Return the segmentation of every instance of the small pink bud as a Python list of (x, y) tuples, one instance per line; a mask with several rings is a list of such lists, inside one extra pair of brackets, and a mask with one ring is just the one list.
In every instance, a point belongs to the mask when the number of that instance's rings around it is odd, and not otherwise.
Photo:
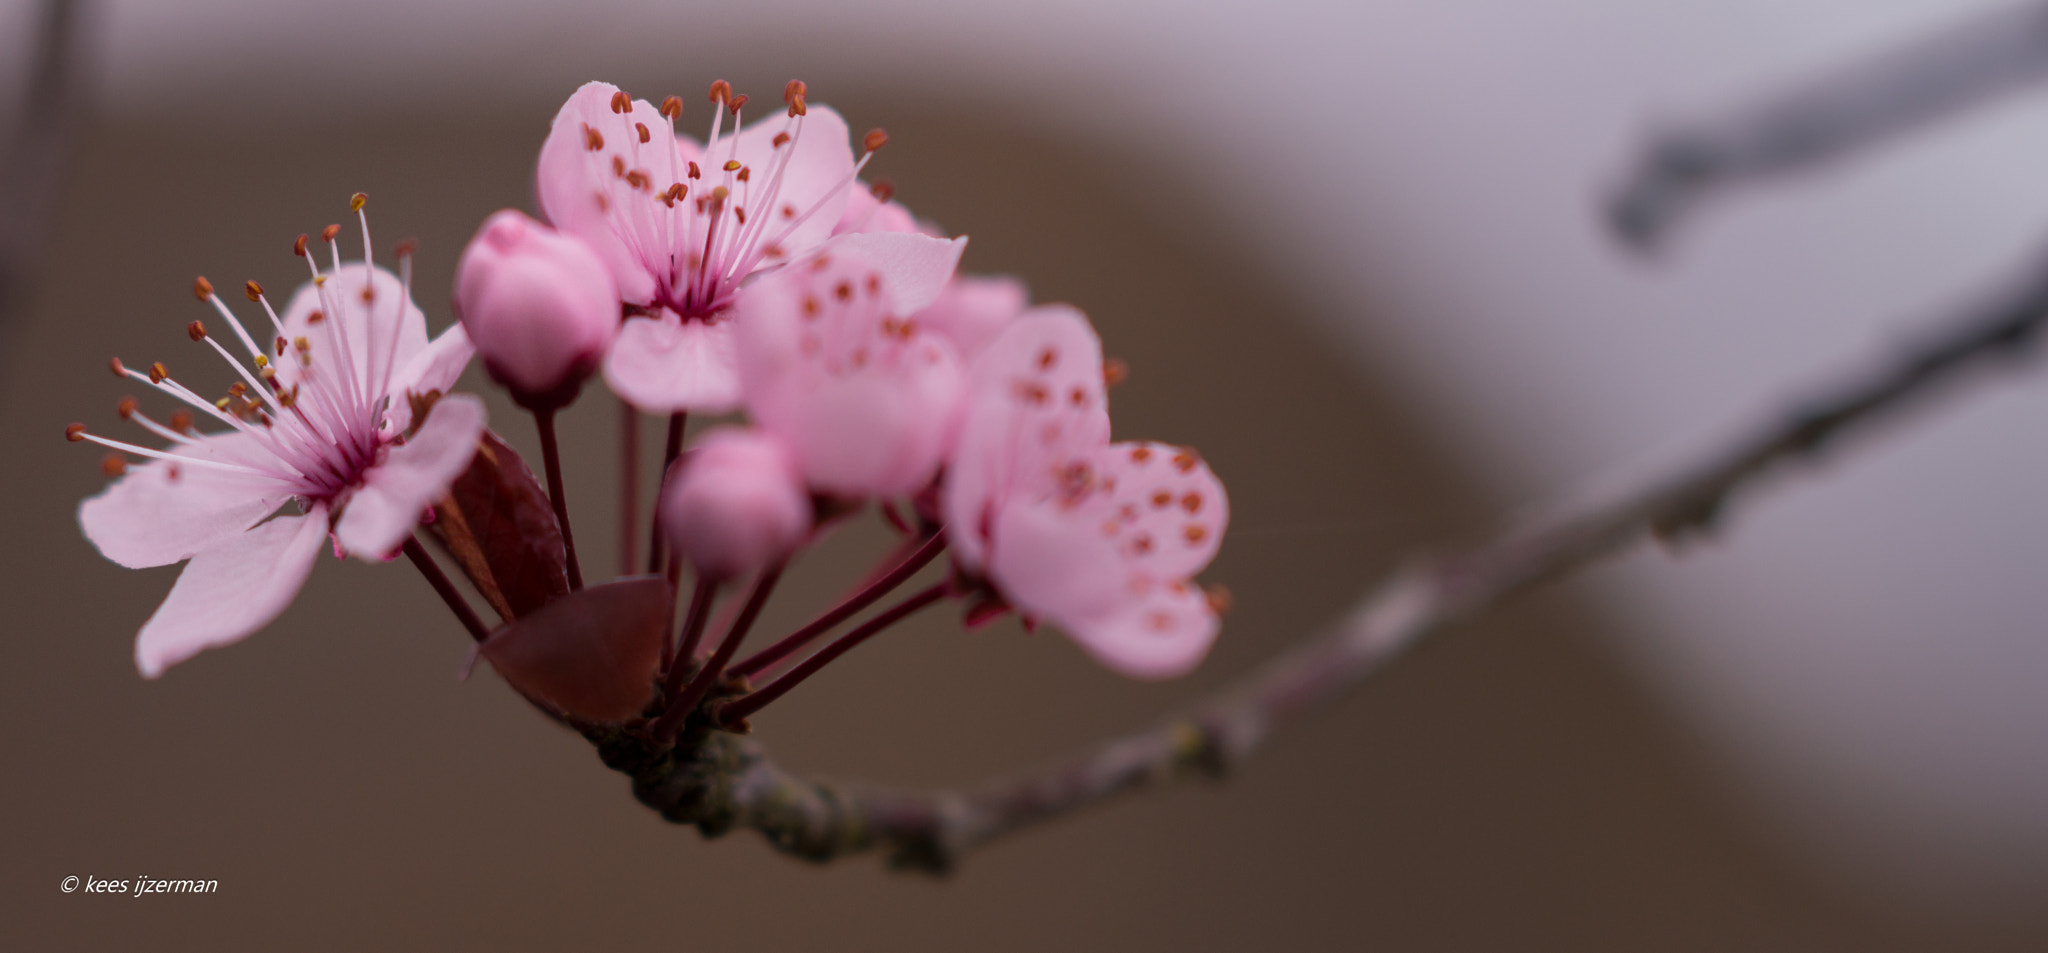
[(620, 324), (620, 302), (614, 281), (600, 257), (579, 239), (556, 231), (509, 208), (490, 217), (465, 249), (458, 266), (454, 303), (456, 312), (492, 378), (508, 388), (522, 405), (552, 407), (565, 404), (599, 365)]
[(660, 502), (661, 522), (671, 545), (703, 573), (714, 578), (731, 578), (757, 569), (792, 552), (809, 528), (812, 506), (789, 453), (779, 441), (761, 432), (728, 428), (706, 433), (664, 487)]

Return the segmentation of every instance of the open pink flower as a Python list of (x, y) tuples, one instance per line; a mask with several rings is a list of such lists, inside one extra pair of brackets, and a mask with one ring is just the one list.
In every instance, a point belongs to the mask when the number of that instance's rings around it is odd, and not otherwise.
[(952, 274), (966, 240), (945, 241), (915, 234), (879, 233), (844, 235), (788, 267), (763, 277), (734, 308), (740, 372), (747, 408), (761, 428), (781, 440), (794, 455), (798, 472), (813, 489), (847, 498), (912, 494), (929, 483), (953, 441), (965, 388), (964, 367), (951, 341), (907, 318), (930, 303)]
[(1100, 342), (1081, 313), (1063, 305), (1035, 308), (1009, 324), (974, 363), (965, 422), (948, 470), (943, 504), (950, 544), (963, 568), (982, 575), (1023, 615), (1053, 622), (1102, 663), (1133, 678), (1165, 678), (1185, 673), (1199, 663), (1218, 633), (1216, 609), (1191, 579), (1212, 561), (1228, 518), (1228, 502), (1220, 482), (1193, 451), (1147, 442), (1110, 443)]
[[(672, 96), (658, 108), (604, 83), (586, 83), (560, 109), (538, 160), (538, 191), (542, 209), (555, 227), (586, 240), (611, 269), (623, 301), (637, 313), (626, 322), (603, 368), (608, 382), (619, 395), (645, 411), (725, 411), (738, 404), (739, 396), (727, 310), (750, 275), (801, 255), (832, 235), (858, 171), (844, 121), (828, 108), (807, 106), (801, 82), (785, 89), (786, 115), (737, 129), (742, 102), (723, 81), (713, 86), (710, 137), (701, 145), (673, 130), (683, 105)], [(728, 134), (722, 127), (729, 111), (736, 128)]]
[[(422, 314), (409, 297), (410, 259), (401, 252), (402, 279), (366, 261), (343, 265), (329, 227), (332, 266), (324, 272), (300, 243), (314, 274), (279, 317), (252, 281), (248, 297), (262, 304), (272, 324), (271, 347), (262, 347), (202, 278), (195, 290), (216, 308), (252, 362), (245, 366), (196, 321), (188, 329), (192, 338), (218, 353), (242, 378), (221, 401), (207, 401), (155, 364), (145, 373), (114, 362), (114, 370), (189, 404), (165, 427), (124, 401), (121, 414), (170, 445), (158, 450), (93, 435), (73, 424), (67, 435), (149, 459), (79, 507), (83, 532), (107, 558), (133, 569), (191, 560), (162, 605), (140, 630), (136, 647), (137, 667), (148, 678), (206, 648), (239, 641), (278, 616), (302, 585), (324, 540), (367, 560), (381, 560), (398, 550), (428, 506), (468, 464), (484, 422), (483, 405), (471, 395), (439, 396), (465, 368), (473, 349), (458, 325), (429, 344)], [(200, 435), (188, 427), (191, 412), (217, 420), (226, 430)], [(278, 508), (295, 499), (299, 515), (279, 515)]]

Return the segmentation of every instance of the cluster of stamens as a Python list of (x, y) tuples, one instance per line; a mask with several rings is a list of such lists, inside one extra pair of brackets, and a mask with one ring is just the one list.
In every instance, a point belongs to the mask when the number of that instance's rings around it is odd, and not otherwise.
[[(386, 341), (365, 340), (373, 354), (355, 355), (347, 332), (326, 315), (344, 313), (340, 290), (329, 285), (342, 268), (338, 239), (340, 225), (330, 225), (320, 233), (331, 252), (331, 268), (324, 272), (307, 248), (307, 235), (298, 236), (293, 251), (308, 263), (321, 307), (305, 319), (307, 334), (292, 335), (256, 280), (245, 283), (245, 297), (262, 307), (275, 333), (268, 354), (203, 276), (194, 280), (194, 296), (215, 308), (249, 356), (245, 365), (197, 319), (186, 326), (187, 337), (212, 349), (238, 375), (221, 398), (210, 400), (175, 380), (161, 361), (142, 372), (114, 357), (108, 366), (117, 377), (134, 380), (176, 398), (191, 409), (174, 412), (166, 426), (143, 414), (135, 397), (124, 397), (117, 408), (120, 416), (173, 445), (162, 451), (89, 433), (83, 423), (67, 426), (67, 440), (94, 442), (114, 450), (103, 467), (112, 476), (125, 471), (127, 455), (171, 461), (167, 476), (176, 481), (182, 466), (195, 466), (281, 481), (292, 494), (308, 500), (330, 500), (355, 481), (393, 435), (386, 432), (386, 406), (404, 308), (410, 297), (410, 246), (400, 247), (401, 281), (407, 292), (391, 305), (402, 310)], [(202, 440), (193, 431), (194, 413), (214, 419), (248, 438), (248, 445), (258, 451), (229, 460), (197, 448)], [(350, 202), (361, 222), (365, 252), (361, 299), (367, 309), (376, 307), (364, 195), (358, 193)], [(289, 353), (296, 366), (288, 384), (280, 375), (278, 364)], [(314, 362), (315, 346), (333, 350), (334, 361)]]
[[(682, 100), (669, 95), (657, 109), (658, 127), (635, 119), (628, 143), (611, 143), (603, 132), (585, 123), (582, 140), (591, 160), (607, 166), (609, 174), (594, 177), (606, 185), (593, 196), (600, 211), (620, 218), (619, 236), (658, 280), (653, 306), (669, 309), (685, 319), (706, 319), (729, 305), (741, 281), (758, 268), (788, 256), (786, 238), (852, 185), (871, 157), (888, 139), (881, 129), (871, 131), (863, 138), (864, 153), (844, 179), (802, 208), (783, 197), (786, 175), (808, 113), (805, 83), (792, 79), (783, 90), (787, 124), (771, 139), (771, 157), (759, 171), (738, 158), (738, 133), (747, 96), (734, 93), (730, 84), (722, 80), (711, 84), (712, 124), (699, 162), (678, 156), (674, 127), (682, 112)], [(610, 100), (611, 112), (631, 120), (637, 103), (622, 91)], [(644, 156), (642, 146), (655, 150), (653, 156)], [(728, 113), (734, 129), (724, 130)]]

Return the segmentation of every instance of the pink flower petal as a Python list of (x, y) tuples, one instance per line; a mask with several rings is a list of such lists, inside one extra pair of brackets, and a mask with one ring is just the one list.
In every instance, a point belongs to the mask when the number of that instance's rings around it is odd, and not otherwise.
[[(277, 510), (293, 495), (290, 486), (282, 480), (225, 472), (217, 468), (158, 460), (132, 468), (100, 494), (81, 502), (78, 516), (85, 534), (105, 557), (130, 569), (176, 563), (238, 535)], [(243, 462), (256, 452), (245, 435), (237, 433), (204, 437), (196, 444), (174, 448), (179, 455), (225, 462)]]
[(845, 207), (833, 231), (833, 235), (869, 232), (896, 232), (919, 233), (943, 238), (936, 226), (920, 222), (903, 204), (893, 201), (881, 202), (861, 183), (856, 183), (849, 192)]
[(406, 443), (389, 448), (383, 460), (363, 473), (360, 486), (348, 500), (333, 533), (344, 550), (368, 561), (378, 561), (396, 551), (415, 526), (426, 506), (447, 491), (449, 484), (467, 468), (485, 423), (485, 412), (481, 400), (470, 394), (456, 394), (437, 400), (418, 432)]
[[(789, 128), (797, 133), (783, 148), (792, 149), (771, 209), (772, 225), (762, 234), (793, 256), (831, 236), (847, 201), (855, 165), (848, 126), (839, 114), (827, 106), (812, 104), (794, 127), (783, 115), (773, 115), (743, 128), (736, 137), (725, 138), (705, 150), (710, 165), (719, 165), (732, 158), (751, 168), (754, 183), (762, 183), (775, 153), (774, 138)], [(816, 210), (793, 229), (785, 231), (785, 223), (792, 222), (815, 206)], [(767, 195), (753, 201), (765, 204)]]
[(768, 428), (797, 448), (799, 471), (814, 489), (849, 498), (907, 495), (922, 489), (935, 473), (956, 431), (963, 385), (962, 369), (948, 344), (932, 339), (918, 342), (896, 361), (897, 368), (878, 367), (872, 372), (817, 378), (807, 388), (800, 381), (773, 404), (760, 404), (755, 416)]
[(1127, 585), (1134, 569), (1113, 540), (1101, 531), (1102, 519), (1072, 509), (1061, 500), (1048, 500), (1002, 506), (995, 514), (991, 525), (987, 573), (1014, 606), (1028, 616), (1041, 616), (1063, 624), (1066, 620), (1108, 616), (1128, 601)]
[(603, 374), (614, 394), (646, 413), (665, 414), (680, 411), (713, 414), (727, 413), (740, 403), (740, 386), (732, 321), (682, 321), (666, 310), (659, 318), (634, 317), (625, 322), (604, 361)]
[(1097, 453), (1093, 466), (1095, 479), (1103, 499), (1095, 508), (1114, 521), (1111, 537), (1132, 563), (1159, 579), (1185, 579), (1202, 571), (1215, 556), (1228, 521), (1229, 506), (1224, 488), (1204, 461), (1191, 450), (1153, 442), (1119, 442)]
[[(541, 210), (552, 225), (585, 240), (610, 269), (622, 300), (637, 304), (649, 304), (658, 290), (656, 267), (666, 267), (671, 250), (666, 237), (681, 233), (682, 205), (673, 210), (652, 196), (674, 183), (686, 181), (686, 158), (656, 107), (643, 100), (633, 100), (627, 113), (614, 112), (611, 106), (618, 87), (594, 81), (579, 88), (559, 110), (538, 160), (537, 189)], [(645, 173), (652, 184), (648, 189), (629, 188), (617, 173), (617, 168)], [(650, 132), (644, 143), (639, 135), (642, 125)]]
[[(305, 370), (296, 342), (305, 341), (312, 369), (338, 382), (341, 367), (352, 368), (361, 392), (379, 396), (428, 343), (424, 314), (406, 295), (400, 279), (385, 269), (354, 262), (329, 271), (325, 283), (308, 283), (300, 287), (281, 314), (286, 350), (270, 354), (284, 387), (299, 382)], [(317, 325), (310, 320), (316, 312), (323, 316)]]
[(1110, 429), (1099, 339), (1082, 314), (1067, 305), (1034, 308), (1012, 321), (976, 360), (968, 375), (974, 386), (967, 400), (962, 429), (948, 466), (944, 505), (949, 537), (957, 557), (969, 570), (980, 569), (995, 511), (1012, 498), (1027, 502), (1054, 494), (1061, 469), (1075, 461), (1089, 461), (1107, 443)]
[(1103, 615), (1054, 621), (1101, 664), (1128, 677), (1142, 679), (1168, 679), (1188, 673), (1203, 660), (1219, 633), (1220, 620), (1202, 592), (1189, 584), (1150, 584), (1141, 577), (1132, 582), (1134, 588), (1145, 589), (1145, 594), (1125, 601), (1117, 610)]
[(889, 290), (892, 304), (898, 316), (912, 315), (930, 305), (953, 277), (967, 242), (967, 238), (941, 239), (917, 234), (886, 232), (842, 235), (819, 247), (813, 257), (854, 259), (879, 275)]
[(322, 505), (301, 516), (276, 518), (230, 538), (192, 557), (166, 599), (137, 635), (136, 662), (144, 677), (155, 678), (169, 667), (205, 649), (236, 642), (272, 621), (286, 608), (305, 581), (327, 535), (327, 511)]
[(1182, 675), (1202, 660), (1219, 629), (1215, 612), (1201, 591), (1183, 579), (1162, 575), (1129, 545), (1129, 533), (1119, 533), (1108, 498), (1099, 495), (1074, 506), (1060, 500), (1004, 506), (995, 519), (988, 572), (1014, 606), (1028, 616), (1040, 617), (1060, 628), (1103, 664), (1129, 677), (1155, 679)]
[(1010, 276), (986, 276), (957, 274), (930, 304), (914, 316), (915, 322), (949, 336), (965, 360), (972, 362), (1008, 324), (1024, 312), (1029, 304), (1028, 292), (1022, 281)]
[(405, 396), (409, 394), (425, 395), (436, 390), (447, 394), (475, 354), (475, 349), (463, 327), (457, 324), (450, 327), (414, 356), (410, 363), (401, 368), (392, 385), (393, 402), (387, 412), (389, 430), (401, 433), (411, 427), (411, 407)]

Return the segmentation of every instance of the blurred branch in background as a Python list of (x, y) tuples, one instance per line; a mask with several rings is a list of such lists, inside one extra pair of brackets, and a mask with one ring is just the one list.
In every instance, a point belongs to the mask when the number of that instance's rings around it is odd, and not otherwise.
[(4, 360), (16, 315), (24, 308), (46, 245), (54, 213), (89, 106), (81, 65), (83, 5), (69, 0), (43, 0), (39, 8), (23, 102), (0, 159), (0, 367)]
[(1703, 122), (1656, 136), (1607, 209), (1610, 226), (1627, 242), (1639, 248), (1653, 248), (1700, 203), (1731, 186), (1806, 169), (1975, 106), (1997, 95), (2048, 76), (2048, 4), (2033, 1), (1980, 19), (1821, 78), (1803, 88), (1718, 121)]
[(650, 750), (625, 737), (597, 738), (606, 763), (633, 776), (636, 796), (674, 822), (691, 823), (713, 836), (740, 827), (755, 828), (781, 849), (819, 861), (869, 849), (886, 849), (896, 865), (942, 873), (966, 851), (1002, 835), (1127, 792), (1191, 777), (1219, 775), (1253, 753), (1283, 723), (1350, 690), (1419, 638), (1476, 615), (1526, 589), (1621, 552), (1647, 536), (1673, 543), (1714, 529), (1738, 495), (1790, 465), (1820, 460), (1845, 440), (1943, 392), (1968, 375), (2030, 356), (2048, 319), (2048, 252), (2015, 287), (1962, 313), (1891, 359), (1793, 406), (1795, 410), (1673, 476), (1556, 518), (1509, 529), (1484, 545), (1454, 557), (1419, 562), (1392, 577), (1328, 632), (1285, 652), (1261, 670), (1152, 728), (1112, 739), (1036, 773), (962, 792), (904, 793), (800, 780), (775, 767), (757, 742), (713, 731), (668, 750)]

